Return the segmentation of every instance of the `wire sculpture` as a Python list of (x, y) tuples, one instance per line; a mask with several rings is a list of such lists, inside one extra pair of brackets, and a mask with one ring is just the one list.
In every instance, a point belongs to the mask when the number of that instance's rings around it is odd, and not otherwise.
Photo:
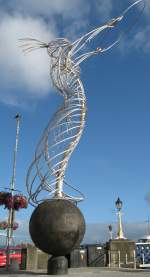
[[(29, 202), (34, 206), (38, 205), (42, 200), (53, 198), (63, 198), (77, 202), (83, 200), (84, 198), (83, 194), (77, 189), (68, 184), (64, 179), (67, 166), (70, 156), (77, 145), (84, 129), (86, 114), (86, 100), (83, 85), (80, 79), (80, 69), (79, 65), (88, 58), (98, 54), (102, 54), (118, 44), (124, 34), (122, 31), (117, 39), (108, 46), (103, 48), (99, 47), (92, 51), (81, 54), (78, 53), (96, 36), (106, 30), (114, 29), (126, 16), (131, 9), (144, 0), (139, 0), (131, 4), (119, 17), (114, 18), (105, 24), (89, 32), (72, 43), (64, 38), (58, 38), (48, 44), (32, 38), (21, 39), (24, 53), (27, 53), (40, 48), (46, 48), (50, 59), (50, 76), (54, 86), (64, 99), (63, 105), (57, 111), (49, 122), (35, 151), (35, 155), (33, 161), (28, 170), (26, 181), (27, 190), (29, 194)], [(71, 187), (78, 195), (73, 196), (64, 191), (64, 185)]]

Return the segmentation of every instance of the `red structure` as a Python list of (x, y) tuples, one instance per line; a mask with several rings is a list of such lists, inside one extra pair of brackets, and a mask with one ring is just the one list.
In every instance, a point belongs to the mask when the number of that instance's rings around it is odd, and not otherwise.
[[(21, 248), (17, 247), (10, 247), (9, 250), (9, 262), (13, 259), (17, 260), (17, 261), (20, 267), (21, 263)], [(6, 266), (7, 256), (6, 252), (6, 248), (2, 248), (1, 250), (0, 248), (0, 267), (4, 267)]]

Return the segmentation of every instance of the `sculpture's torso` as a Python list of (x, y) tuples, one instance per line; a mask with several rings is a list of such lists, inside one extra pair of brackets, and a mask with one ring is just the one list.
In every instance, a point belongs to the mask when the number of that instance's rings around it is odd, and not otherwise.
[[(50, 75), (54, 86), (60, 93), (63, 96), (64, 100), (63, 104), (58, 111), (57, 111), (45, 130), (41, 140), (37, 147), (35, 157), (35, 161), (33, 165), (31, 171), (35, 166), (39, 174), (34, 178), (39, 179), (42, 187), (45, 183), (45, 190), (49, 191), (53, 198), (66, 198), (70, 199), (70, 195), (65, 194), (63, 191), (63, 184), (65, 172), (70, 156), (79, 141), (84, 127), (86, 111), (86, 102), (83, 85), (80, 79), (80, 70), (79, 66), (75, 67), (74, 63), (69, 56), (70, 45), (65, 48), (57, 48), (56, 44), (56, 50), (49, 54), (51, 56)], [(43, 168), (43, 161), (45, 165)]]

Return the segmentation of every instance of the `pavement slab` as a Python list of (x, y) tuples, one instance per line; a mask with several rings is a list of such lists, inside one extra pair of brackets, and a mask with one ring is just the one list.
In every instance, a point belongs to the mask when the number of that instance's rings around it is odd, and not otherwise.
[[(92, 268), (81, 268), (69, 269), (68, 275), (60, 275), (60, 277), (105, 277), (148, 277), (150, 274), (150, 270), (139, 270), (123, 269), (117, 270), (119, 269), (98, 268)], [(7, 272), (4, 270), (0, 270), (0, 276), (3, 277), (9, 276), (12, 277), (36, 277), (34, 276), (41, 277), (52, 276), (54, 277), (54, 275), (47, 275), (46, 271), (41, 270), (35, 271), (27, 271), (11, 272)]]

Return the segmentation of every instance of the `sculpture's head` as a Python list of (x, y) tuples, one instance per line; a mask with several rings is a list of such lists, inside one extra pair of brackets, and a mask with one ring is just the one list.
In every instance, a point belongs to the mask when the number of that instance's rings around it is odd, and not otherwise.
[(72, 48), (71, 45), (71, 44), (67, 39), (63, 38), (56, 38), (56, 39), (47, 44), (47, 51), (49, 55), (49, 56), (53, 56), (54, 53), (57, 52), (62, 49), (68, 49), (68, 46), (70, 50)]
[(67, 48), (71, 49), (71, 45), (69, 41), (67, 39), (63, 38), (57, 38), (48, 43), (43, 42), (39, 40), (30, 38), (23, 38), (25, 39), (20, 39), (21, 43), (22, 43), (21, 46), (23, 48), (23, 52), (28, 53), (34, 50), (36, 50), (42, 48), (46, 48), (49, 55), (50, 56), (52, 56), (54, 52), (58, 51), (60, 49)]

